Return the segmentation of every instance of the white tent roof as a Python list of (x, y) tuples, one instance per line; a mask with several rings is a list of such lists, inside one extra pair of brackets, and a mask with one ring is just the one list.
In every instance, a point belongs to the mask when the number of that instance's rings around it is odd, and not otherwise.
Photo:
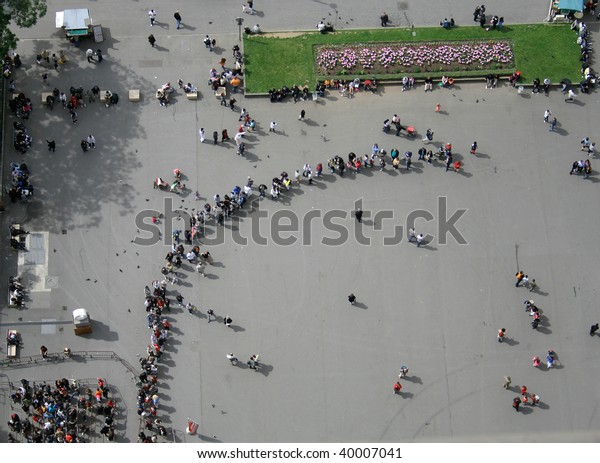
[(91, 22), (89, 11), (88, 9), (70, 9), (59, 12), (56, 12), (56, 16), (55, 20), (56, 28), (66, 27), (64, 29), (86, 29)]

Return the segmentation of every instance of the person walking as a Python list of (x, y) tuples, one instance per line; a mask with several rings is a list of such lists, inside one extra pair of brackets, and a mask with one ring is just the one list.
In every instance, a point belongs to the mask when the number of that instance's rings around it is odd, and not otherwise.
[(234, 367), (236, 364), (237, 366), (238, 360), (235, 356), (234, 353), (230, 353), (226, 355), (226, 357)]
[(509, 376), (504, 376), (503, 388), (508, 389), (510, 388), (511, 381), (511, 377)]
[(88, 142), (84, 139), (82, 139), (80, 145), (84, 153), (88, 151), (89, 147)]
[(503, 342), (505, 335), (506, 329), (504, 328), (500, 328), (502, 329), (498, 330), (497, 339), (499, 343)]
[(148, 37), (148, 41), (152, 47), (155, 47), (156, 40), (153, 34), (150, 34)]
[(199, 261), (196, 266), (196, 271), (202, 275), (203, 277), (207, 277), (206, 276), (204, 269), (205, 266), (204, 263), (205, 262)]
[(87, 49), (86, 54), (87, 60), (88, 62), (92, 62), (95, 61), (93, 57), (94, 53), (92, 49)]
[(47, 359), (48, 355), (48, 348), (47, 350), (46, 346), (42, 345), (40, 348), (40, 353), (44, 359)]
[(590, 329), (590, 336), (594, 336), (596, 331), (598, 331), (600, 328), (600, 324), (596, 323), (597, 324), (592, 325)]
[(409, 243), (412, 242), (413, 239), (416, 240), (416, 233), (414, 229), (415, 228), (409, 228), (408, 233), (408, 241)]
[(321, 177), (322, 175), (323, 167), (322, 163), (318, 163), (316, 166), (316, 175), (317, 177)]
[(156, 12), (154, 9), (150, 9), (148, 13), (149, 18), (150, 22), (150, 26), (151, 26), (155, 25), (157, 13)]
[(548, 109), (546, 109), (544, 113), (544, 121), (545, 123), (549, 123), (549, 118), (551, 115), (552, 114), (550, 110)]
[(478, 147), (477, 141), (474, 141), (471, 146), (470, 153), (474, 155), (476, 155), (476, 154)]
[(381, 27), (386, 27), (389, 22), (389, 17), (386, 12), (382, 12), (381, 16), (380, 14)]
[(97, 49), (96, 54), (96, 55), (98, 59), (98, 63), (101, 63), (103, 60), (104, 59), (103, 56), (101, 49)]
[(298, 119), (301, 121), (305, 121), (304, 120), (306, 112), (303, 108), (301, 111)]
[(350, 305), (354, 305), (354, 304), (356, 300), (356, 296), (352, 293), (349, 295), (348, 296), (348, 300), (350, 304)]
[(394, 384), (393, 389), (393, 393), (396, 394), (400, 394), (402, 388), (402, 384), (398, 381)]
[(223, 320), (224, 323), (226, 327), (231, 327), (232, 320), (229, 316), (225, 316)]
[(516, 274), (516, 282), (515, 287), (518, 287), (522, 281), (524, 279), (525, 275), (520, 269)]
[(424, 235), (422, 234), (416, 235), (417, 247), (419, 247), (423, 244), (424, 240)]
[(515, 397), (513, 400), (513, 404), (512, 406), (515, 410), (517, 412), (519, 411), (519, 407), (521, 403), (521, 399), (519, 397)]
[(181, 27), (182, 18), (178, 10), (174, 13), (174, 17), (176, 21), (176, 28), (178, 29), (182, 28)]
[(203, 42), (204, 43), (206, 48), (210, 50), (208, 51), (212, 51), (212, 42), (208, 34), (207, 34), (204, 39)]
[(361, 224), (363, 212), (361, 209), (357, 209), (354, 214), (357, 222)]
[(572, 102), (576, 100), (577, 94), (571, 89), (569, 89), (567, 97), (565, 100), (565, 102)]
[(54, 140), (46, 140), (46, 141), (48, 145), (48, 150), (54, 152), (55, 152), (56, 146), (56, 144)]
[(204, 143), (205, 139), (205, 132), (204, 128), (200, 128), (199, 132), (200, 140), (201, 143)]
[(452, 158), (451, 156), (447, 156), (445, 163), (446, 168), (446, 172), (447, 172), (452, 164)]
[(594, 156), (596, 151), (595, 142), (592, 142), (588, 148), (588, 156), (592, 157)]
[(97, 148), (96, 147), (96, 140), (94, 136), (90, 134), (87, 138), (87, 142), (89, 146), (93, 149)]
[(535, 279), (531, 279), (531, 281), (529, 283), (529, 288), (528, 288), (530, 292), (532, 292), (537, 288), (537, 284)]
[(270, 122), (270, 125), (269, 132), (276, 132), (277, 123), (275, 121), (271, 121), (273, 122)]
[(556, 131), (557, 119), (558, 118), (554, 117), (553, 118), (550, 123), (550, 127), (549, 131), (551, 132), (555, 132)]
[(213, 318), (216, 320), (215, 314), (213, 309), (208, 309), (207, 311), (207, 315), (208, 323), (210, 323)]

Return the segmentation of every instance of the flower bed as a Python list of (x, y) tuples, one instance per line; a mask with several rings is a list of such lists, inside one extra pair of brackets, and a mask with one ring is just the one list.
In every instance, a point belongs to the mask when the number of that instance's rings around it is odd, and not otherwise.
[(315, 68), (318, 75), (327, 76), (351, 74), (361, 74), (367, 71), (374, 74), (398, 74), (405, 73), (507, 69), (514, 67), (514, 58), (511, 43), (505, 40), (488, 41), (445, 42), (433, 43), (403, 43), (381, 44), (320, 46), (316, 48), (315, 59)]

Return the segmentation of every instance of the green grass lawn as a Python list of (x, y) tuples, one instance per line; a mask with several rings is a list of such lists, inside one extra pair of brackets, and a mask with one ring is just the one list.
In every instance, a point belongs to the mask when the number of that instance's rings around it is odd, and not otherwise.
[[(315, 73), (313, 51), (314, 45), (327, 44), (352, 44), (374, 42), (424, 42), (469, 40), (474, 39), (507, 39), (512, 42), (515, 59), (515, 68), (521, 71), (524, 82), (531, 82), (536, 76), (542, 80), (547, 77), (556, 83), (565, 77), (576, 83), (581, 79), (579, 55), (579, 46), (576, 42), (577, 36), (575, 32), (571, 31), (568, 24), (505, 25), (500, 31), (487, 31), (480, 27), (458, 27), (448, 30), (439, 27), (433, 28), (398, 29), (393, 28), (366, 30), (345, 31), (323, 34), (310, 32), (293, 37), (281, 38), (262, 35), (244, 36), (245, 76), (246, 93), (265, 93), (271, 88), (278, 88), (295, 84), (302, 85), (307, 84), (311, 90), (318, 78)], [(364, 79), (369, 76), (382, 80), (399, 78), (397, 74), (377, 75), (365, 73), (356, 76)], [(452, 72), (453, 76), (470, 75), (483, 76), (491, 71)], [(427, 72), (433, 77), (439, 77), (435, 72)], [(346, 79), (355, 77), (349, 75), (339, 76)]]

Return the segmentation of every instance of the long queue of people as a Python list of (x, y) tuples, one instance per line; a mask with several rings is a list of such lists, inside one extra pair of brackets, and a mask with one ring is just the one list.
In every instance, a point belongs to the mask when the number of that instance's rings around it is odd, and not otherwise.
[[(167, 431), (161, 420), (157, 415), (159, 406), (158, 385), (159, 364), (165, 348), (171, 325), (169, 321), (164, 316), (165, 312), (171, 313), (170, 300), (167, 296), (167, 279), (160, 280), (153, 281), (151, 285), (144, 288), (144, 304), (147, 315), (147, 326), (150, 331), (150, 343), (147, 347), (145, 357), (139, 357), (141, 372), (138, 377), (137, 388), (137, 413), (140, 418), (142, 430), (138, 433), (138, 442), (144, 443), (157, 442), (159, 436), (166, 437)], [(167, 273), (164, 265), (163, 274)]]

